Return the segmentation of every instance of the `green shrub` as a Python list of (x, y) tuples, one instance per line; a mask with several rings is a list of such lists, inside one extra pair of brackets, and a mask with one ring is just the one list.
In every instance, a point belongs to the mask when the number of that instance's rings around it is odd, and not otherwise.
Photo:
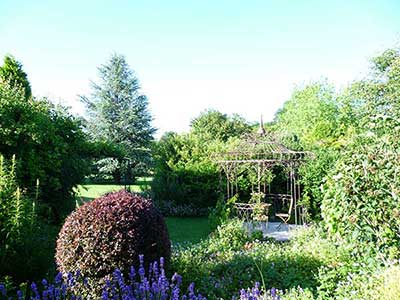
[(213, 207), (219, 197), (219, 172), (216, 165), (212, 162), (210, 156), (212, 152), (209, 146), (194, 136), (189, 134), (184, 134), (180, 135), (173, 133), (168, 133), (162, 137), (158, 143), (154, 146), (153, 152), (153, 156), (155, 164), (154, 177), (152, 183), (152, 190), (156, 201), (161, 202), (165, 201), (172, 202), (178, 206), (186, 205), (190, 205), (195, 208), (204, 208)]
[(0, 85), (0, 151), (6, 159), (10, 159), (14, 154), (18, 158), (17, 167), (17, 183), (30, 193), (35, 193), (37, 181), (39, 180), (42, 204), (48, 205), (57, 221), (61, 220), (63, 216), (68, 214), (74, 207), (73, 187), (80, 183), (89, 171), (91, 157), (93, 150), (82, 129), (81, 120), (70, 115), (64, 108), (55, 106), (47, 100), (26, 99), (23, 91), (12, 89), (5, 85)]
[(238, 195), (236, 195), (225, 201), (222, 197), (217, 202), (215, 208), (210, 212), (209, 217), (209, 218), (212, 228), (216, 228), (216, 227), (225, 223), (229, 221), (228, 220), (234, 216), (235, 207), (234, 204), (239, 200)]
[(9, 276), (14, 283), (19, 283), (26, 280), (37, 279), (46, 275), (46, 273), (51, 267), (52, 258), (54, 249), (54, 241), (55, 233), (52, 232), (51, 228), (40, 222), (36, 213), (36, 202), (29, 198), (24, 190), (20, 189), (16, 182), (16, 163), (14, 158), (9, 165), (0, 154), (0, 277)]
[[(324, 187), (325, 197), (323, 201), (322, 213), (329, 235), (342, 237), (359, 245), (367, 245), (377, 253), (384, 253), (390, 256), (398, 256), (400, 247), (400, 189), (399, 165), (400, 153), (396, 143), (388, 136), (378, 137), (372, 134), (357, 137), (342, 154), (335, 169), (328, 178), (327, 182)], [(365, 254), (365, 249), (358, 246), (359, 250)]]
[(170, 241), (166, 225), (163, 218), (153, 206), (151, 201), (125, 191), (120, 191), (107, 194), (78, 208), (67, 218), (61, 230), (57, 241), (56, 260), (60, 272), (75, 272), (79, 270), (84, 275), (96, 280), (111, 274), (117, 268), (125, 271), (131, 266), (137, 264), (137, 256), (144, 253), (147, 262), (153, 262), (163, 256), (168, 263), (170, 256)]
[(214, 207), (221, 194), (221, 179), (217, 164), (213, 159), (213, 154), (228, 144), (229, 139), (240, 137), (245, 133), (251, 132), (251, 127), (247, 121), (237, 115), (229, 116), (214, 110), (208, 110), (203, 112), (191, 122), (191, 128), (189, 133), (179, 134), (172, 132), (167, 133), (155, 144), (153, 149), (154, 169), (154, 178), (152, 184), (152, 188), (155, 200), (173, 202), (177, 205), (191, 205), (198, 208), (205, 208)]

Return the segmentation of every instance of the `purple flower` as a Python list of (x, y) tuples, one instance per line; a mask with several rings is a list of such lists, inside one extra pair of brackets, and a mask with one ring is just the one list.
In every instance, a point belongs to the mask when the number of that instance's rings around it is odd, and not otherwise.
[(17, 296), (18, 300), (22, 300), (23, 298), (23, 292), (20, 290), (17, 291)]
[(160, 257), (160, 268), (163, 268), (164, 266), (164, 261), (165, 263), (164, 258), (165, 257)]
[(109, 295), (107, 290), (105, 289), (103, 289), (102, 296), (102, 300), (109, 300)]
[[(146, 275), (144, 264), (144, 258), (142, 254), (139, 258), (140, 264), (137, 274), (133, 266), (128, 271), (129, 280), (125, 280), (123, 272), (119, 269), (115, 269), (109, 279), (106, 279), (101, 295), (101, 300), (201, 300), (206, 299), (200, 294), (196, 295), (193, 283), (189, 285), (187, 294), (181, 293), (180, 286), (182, 282), (182, 277), (176, 273), (172, 276), (171, 281), (166, 277), (164, 267), (164, 259), (161, 258), (159, 262), (152, 263), (149, 267), (149, 271)], [(86, 299), (87, 296), (76, 293), (76, 289), (70, 289), (81, 284), (90, 290), (90, 282), (78, 271), (73, 273), (69, 273), (64, 276), (59, 272), (54, 279), (54, 283), (48, 282), (45, 278), (41, 281), (43, 288), (40, 295), (36, 282), (31, 284), (32, 296), (30, 300), (79, 300)], [(4, 284), (0, 284), (0, 298), (4, 298), (7, 292)], [(24, 295), (21, 291), (17, 291), (17, 300), (24, 300)]]
[(31, 289), (35, 296), (34, 299), (40, 299), (40, 295), (38, 291), (37, 286), (35, 282), (32, 282), (31, 285)]
[(6, 288), (4, 284), (0, 284), (0, 292), (3, 297), (5, 297), (7, 292), (6, 293)]
[(60, 271), (56, 276), (55, 278), (55, 282), (58, 286), (62, 281), (62, 277), (63, 279), (62, 274)]

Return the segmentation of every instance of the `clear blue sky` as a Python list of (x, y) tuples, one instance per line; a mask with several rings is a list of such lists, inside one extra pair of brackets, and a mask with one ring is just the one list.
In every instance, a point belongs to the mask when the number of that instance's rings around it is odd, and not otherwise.
[(150, 107), (155, 119), (153, 124), (159, 128), (159, 134), (169, 130), (182, 131), (187, 129), (191, 120), (203, 110), (212, 107), (226, 113), (239, 113), (249, 120), (257, 121), (261, 112), (268, 121), (290, 95), (295, 85), (326, 77), (339, 88), (351, 80), (362, 77), (368, 69), (368, 59), (382, 50), (396, 44), (400, 39), (400, 1), (321, 1), (214, 0), (152, 1), (107, 1), (95, 0), (44, 1), (0, 0), (0, 57), (10, 53), (22, 62), (31, 82), (35, 95), (49, 96), (54, 100), (71, 106), (75, 113), (82, 113), (82, 108), (77, 100), (77, 94), (89, 94), (89, 82), (96, 79), (98, 66), (105, 62), (113, 52), (124, 54), (132, 68), (137, 72), (145, 94), (149, 97)]

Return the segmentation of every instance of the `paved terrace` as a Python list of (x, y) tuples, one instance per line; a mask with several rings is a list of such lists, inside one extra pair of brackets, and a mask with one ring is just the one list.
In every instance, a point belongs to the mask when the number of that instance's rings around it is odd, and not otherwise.
[(268, 226), (256, 226), (252, 227), (250, 223), (246, 222), (245, 221), (245, 225), (246, 229), (251, 231), (259, 230), (263, 232), (263, 236), (273, 238), (278, 241), (287, 241), (291, 239), (292, 233), (295, 229), (303, 227), (303, 225), (299, 225), (289, 224), (289, 225), (278, 223), (280, 222), (268, 222), (266, 225)]

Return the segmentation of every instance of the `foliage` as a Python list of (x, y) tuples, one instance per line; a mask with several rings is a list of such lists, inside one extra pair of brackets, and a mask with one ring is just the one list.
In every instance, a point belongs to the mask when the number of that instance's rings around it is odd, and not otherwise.
[[(395, 265), (397, 266), (392, 266), (388, 268), (384, 271), (382, 275), (383, 279), (381, 282), (380, 286), (375, 290), (378, 290), (383, 291), (380, 299), (385, 300), (396, 299), (400, 299), (400, 288), (399, 284), (400, 280), (400, 265)], [(377, 298), (380, 296), (376, 297)]]
[(38, 220), (36, 210), (36, 200), (32, 201), (23, 190), (19, 188), (16, 182), (16, 167), (15, 156), (9, 165), (5, 162), (3, 156), (0, 155), (0, 279), (4, 276), (9, 276), (13, 282), (20, 282), (38, 276), (43, 275), (47, 272), (51, 262), (53, 243), (50, 229)]
[(150, 165), (150, 148), (155, 130), (151, 125), (152, 118), (148, 109), (148, 100), (146, 96), (141, 93), (139, 81), (133, 70), (130, 69), (123, 55), (114, 54), (106, 64), (99, 67), (99, 83), (93, 83), (92, 86), (93, 91), (91, 97), (81, 97), (82, 101), (86, 104), (89, 117), (88, 122), (88, 126), (90, 133), (96, 140), (103, 141), (117, 145), (124, 150), (124, 156), (112, 160), (102, 161), (108, 165), (103, 167), (107, 174), (112, 173), (115, 181), (119, 183), (126, 172), (122, 168), (126, 167), (133, 173), (129, 174), (131, 178), (146, 173)]
[(184, 134), (179, 134), (171, 132), (166, 133), (155, 145), (153, 149), (153, 155), (155, 164), (154, 177), (152, 187), (155, 199), (160, 202), (165, 201), (173, 202), (177, 205), (191, 204), (194, 207), (214, 207), (220, 196), (220, 187), (221, 181), (218, 168), (215, 162), (212, 158), (213, 154), (228, 144), (228, 140), (232, 139), (250, 131), (251, 127), (244, 119), (237, 115), (231, 116), (226, 115), (214, 110), (209, 110), (202, 113), (192, 121), (190, 133)]
[[(115, 269), (107, 280), (102, 288), (101, 299), (105, 300), (112, 299), (141, 299), (145, 300), (166, 299), (177, 300), (181, 299), (194, 300), (199, 300), (206, 299), (200, 294), (196, 294), (194, 284), (190, 284), (186, 293), (181, 290), (182, 277), (176, 273), (169, 279), (166, 275), (164, 268), (164, 260), (163, 258), (150, 264), (147, 274), (144, 263), (143, 255), (139, 255), (139, 266), (137, 270), (132, 265), (125, 275), (119, 269)], [(66, 274), (58, 273), (53, 282), (49, 282), (44, 278), (39, 286), (34, 281), (25, 292), (18, 290), (15, 297), (9, 292), (4, 284), (0, 283), (0, 300), (23, 299), (32, 299), (38, 300), (87, 299), (100, 298), (100, 294), (93, 295), (92, 287), (93, 281), (89, 278), (83, 277), (79, 271), (75, 273), (70, 273)]]
[(155, 163), (155, 170), (152, 188), (156, 202), (171, 201), (177, 206), (188, 205), (198, 208), (205, 208), (214, 206), (219, 196), (219, 173), (216, 165), (212, 161), (210, 156), (213, 151), (211, 145), (204, 144), (195, 136), (191, 134), (186, 134), (166, 133), (155, 146), (153, 151), (153, 155)]
[[(234, 222), (220, 226), (218, 230), (206, 240), (198, 244), (183, 248), (178, 248), (173, 257), (172, 262), (173, 267), (186, 278), (196, 278), (195, 282), (200, 292), (204, 293), (210, 299), (227, 299), (232, 297), (239, 298), (241, 289), (253, 286), (257, 281), (262, 283), (261, 298), (271, 292), (270, 288), (274, 286), (281, 299), (299, 299), (304, 300), (317, 299), (321, 300), (330, 299), (375, 299), (382, 295), (381, 291), (390, 292), (382, 286), (385, 277), (387, 285), (399, 276), (384, 269), (390, 270), (374, 257), (372, 253), (354, 254), (354, 249), (361, 245), (327, 239), (322, 228), (311, 228), (299, 230), (291, 241), (283, 243), (256, 240), (245, 233), (241, 222)], [(391, 274), (387, 278), (384, 274)], [(248, 295), (248, 289), (244, 293)]]
[(313, 152), (313, 156), (308, 159), (301, 167), (299, 171), (303, 192), (302, 205), (306, 208), (312, 219), (320, 219), (320, 207), (323, 196), (321, 192), (321, 186), (328, 172), (334, 164), (341, 144), (340, 140), (347, 131), (348, 123), (344, 124), (345, 116), (349, 115), (353, 108), (348, 101), (346, 106), (340, 103), (345, 103), (344, 99), (339, 100), (340, 96), (335, 91), (331, 85), (324, 81), (312, 83), (300, 88), (295, 89), (290, 99), (286, 102), (281, 110), (276, 113), (274, 122), (271, 126), (272, 130), (278, 135), (285, 145), (291, 149), (298, 150), (309, 151)]
[(71, 211), (74, 204), (73, 187), (82, 181), (85, 175), (89, 172), (90, 158), (96, 150), (88, 141), (82, 130), (82, 125), (80, 120), (70, 115), (64, 108), (55, 106), (46, 100), (26, 100), (22, 91), (10, 89), (5, 86), (0, 85), (0, 152), (9, 160), (14, 154), (18, 158), (17, 171), (17, 182), (26, 189), (28, 193), (35, 193), (38, 180), (40, 185), (40, 197), (43, 205), (47, 205), (51, 210), (54, 217), (58, 220)]
[(22, 68), (22, 64), (16, 60), (13, 56), (7, 55), (4, 58), (4, 64), (0, 68), (0, 84), (7, 84), (12, 89), (17, 90), (21, 89), (26, 100), (30, 99), (32, 96), (30, 84), (28, 80), (27, 75)]
[(300, 286), (304, 289), (308, 289), (314, 292), (318, 284), (315, 274), (320, 266), (327, 261), (337, 260), (337, 250), (334, 246), (330, 248), (324, 243), (319, 243), (320, 247), (316, 250), (306, 244), (295, 243), (286, 245), (272, 242), (261, 242), (250, 238), (244, 230), (241, 222), (236, 221), (220, 226), (217, 230), (209, 239), (188, 248), (179, 249), (174, 254), (172, 261), (173, 268), (186, 278), (196, 278), (195, 283), (200, 292), (204, 293), (210, 299), (230, 298), (242, 288), (251, 286), (257, 281), (261, 281), (259, 269), (260, 267), (266, 287), (274, 287), (285, 290)]
[(337, 115), (338, 117), (338, 105), (336, 99), (336, 95), (333, 87), (325, 82), (317, 82), (295, 90), (290, 99), (286, 102), (281, 110), (276, 113), (273, 127), (275, 132), (279, 133), (287, 146), (296, 150), (312, 150), (316, 147), (332, 144), (336, 139), (336, 131), (338, 124)]
[(195, 207), (191, 204), (175, 204), (174, 202), (170, 201), (157, 201), (155, 204), (157, 208), (162, 214), (163, 216), (168, 217), (196, 217), (207, 216), (209, 213), (209, 208), (205, 207)]
[(132, 265), (136, 263), (136, 257), (144, 252), (148, 261), (153, 261), (162, 256), (168, 261), (170, 256), (170, 242), (166, 225), (164, 220), (157, 210), (153, 207), (151, 201), (125, 191), (111, 193), (85, 204), (72, 213), (66, 220), (61, 230), (57, 241), (56, 260), (60, 272), (75, 272), (79, 269), (84, 276), (100, 279), (111, 274), (115, 267), (125, 271)]
[(400, 202), (398, 196), (399, 192), (398, 187), (400, 183), (397, 175), (400, 171), (398, 164), (400, 155), (398, 146), (392, 144), (389, 137), (377, 139), (374, 135), (357, 137), (343, 154), (335, 170), (328, 179), (325, 188), (325, 196), (322, 208), (322, 213), (329, 233), (339, 235), (363, 244), (369, 244), (379, 252), (394, 255), (399, 255), (398, 250), (400, 246), (400, 217)]
[(365, 129), (350, 140), (337, 163), (335, 169), (331, 173), (325, 186), (325, 196), (322, 209), (327, 230), (331, 235), (335, 235), (367, 245), (376, 252), (391, 257), (399, 257), (400, 237), (400, 221), (399, 180), (397, 175), (400, 170), (398, 164), (399, 157), (400, 116), (398, 102), (400, 82), (400, 52), (387, 51), (375, 59), (375, 73), (372, 78), (357, 83), (352, 86), (354, 97), (363, 99), (363, 117), (360, 122)]
[(212, 228), (217, 228), (217, 226), (221, 225), (227, 222), (234, 216), (235, 206), (235, 204), (239, 199), (237, 194), (225, 201), (222, 197), (217, 202), (216, 207), (210, 212), (209, 217)]
[(246, 133), (251, 132), (251, 127), (249, 123), (243, 118), (239, 115), (235, 114), (231, 116), (229, 116), (218, 111), (213, 109), (210, 109), (203, 112), (191, 122), (191, 132), (202, 140), (205, 141), (212, 141), (216, 140), (226, 142), (232, 137), (238, 137)]
[(300, 166), (299, 171), (300, 182), (302, 189), (302, 196), (300, 204), (306, 208), (308, 214), (311, 219), (317, 221), (321, 220), (321, 204), (325, 194), (321, 188), (326, 179), (328, 172), (332, 169), (339, 158), (340, 152), (334, 148), (321, 148), (313, 150), (312, 156), (306, 159), (303, 165)]

